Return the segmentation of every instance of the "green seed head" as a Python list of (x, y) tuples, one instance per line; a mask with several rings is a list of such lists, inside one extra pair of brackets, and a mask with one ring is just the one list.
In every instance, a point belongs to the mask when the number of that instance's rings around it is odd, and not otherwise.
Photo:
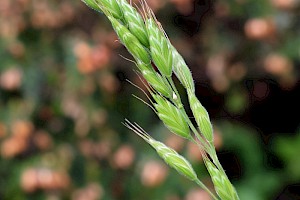
[(172, 73), (172, 51), (170, 51), (169, 40), (165, 37), (164, 33), (160, 30), (158, 26), (152, 18), (150, 18), (146, 20), (146, 25), (149, 38), (149, 42), (150, 46), (151, 56), (154, 63), (157, 67), (161, 73), (161, 74), (165, 76), (170, 77)]
[(126, 0), (120, 0), (119, 2), (120, 6), (122, 9), (127, 26), (128, 24), (128, 29), (130, 30), (132, 34), (136, 36), (139, 40), (145, 47), (149, 47), (148, 35), (147, 34), (146, 27), (144, 23), (144, 21), (140, 14), (136, 11), (136, 9), (129, 4)]
[(141, 72), (146, 81), (148, 82), (151, 87), (162, 95), (168, 98), (170, 98), (172, 94), (172, 90), (169, 85), (165, 83), (165, 81), (161, 76), (161, 75), (154, 70), (151, 64), (146, 64), (141, 61), (137, 60), (137, 66)]
[(87, 1), (93, 1), (95, 5), (96, 4), (100, 5), (100, 6), (102, 10), (105, 14), (109, 14), (113, 16), (114, 18), (118, 19), (122, 19), (123, 17), (122, 11), (121, 10), (116, 0), (84, 0)]
[(163, 158), (166, 163), (171, 167), (175, 169), (181, 174), (193, 181), (197, 180), (197, 176), (194, 170), (191, 165), (185, 158), (180, 155), (174, 150), (168, 147), (164, 144), (160, 142), (155, 140), (138, 125), (136, 123), (132, 123), (127, 120), (126, 119), (126, 123), (124, 125), (128, 128), (133, 131), (142, 138), (155, 149), (161, 158)]
[(208, 113), (204, 107), (202, 105), (195, 95), (195, 93), (189, 90), (188, 89), (188, 94), (189, 102), (192, 112), (199, 127), (200, 131), (208, 142), (212, 143), (213, 141), (213, 132), (212, 125), (210, 121)]
[(185, 176), (189, 179), (193, 181), (197, 180), (197, 176), (194, 170), (191, 165), (185, 158), (180, 155), (174, 150), (168, 147), (164, 144), (151, 138), (150, 138), (148, 142), (148, 143), (155, 148), (160, 157), (164, 159), (164, 160), (168, 165), (176, 170), (181, 174)]
[(154, 94), (153, 97), (154, 98), (156, 102), (154, 105), (158, 115), (168, 129), (172, 132), (181, 137), (185, 138), (189, 138), (191, 137), (189, 127), (186, 122), (183, 115), (181, 113), (179, 109), (167, 100), (159, 95)]
[(185, 88), (190, 90), (193, 92), (195, 91), (194, 82), (192, 75), (189, 69), (181, 55), (178, 52), (174, 47), (175, 46), (171, 46), (173, 58), (173, 70), (175, 74), (181, 83), (182, 83)]
[(83, 2), (89, 7), (99, 12), (101, 12), (101, 10), (97, 4), (97, 2), (96, 4), (94, 0), (82, 0), (82, 2)]
[(231, 183), (226, 175), (216, 168), (214, 164), (207, 160), (205, 161), (209, 174), (211, 175), (213, 183), (215, 187), (215, 189), (219, 197), (223, 200), (239, 200), (235, 189)]
[(128, 50), (136, 60), (139, 60), (146, 64), (148, 64), (151, 62), (150, 57), (147, 51), (135, 36), (123, 25), (116, 19), (110, 16), (108, 16), (109, 20), (111, 21), (112, 25), (120, 40), (123, 44)]

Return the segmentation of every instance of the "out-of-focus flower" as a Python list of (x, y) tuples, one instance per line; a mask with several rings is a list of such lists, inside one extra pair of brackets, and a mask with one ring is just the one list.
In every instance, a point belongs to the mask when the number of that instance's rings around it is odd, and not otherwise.
[(266, 71), (271, 74), (278, 76), (283, 76), (291, 72), (293, 68), (293, 66), (289, 59), (286, 57), (282, 55), (273, 53), (273, 54), (268, 55), (265, 59), (263, 64)]
[(91, 49), (89, 45), (85, 42), (79, 42), (75, 44), (73, 48), (73, 53), (74, 53), (76, 57), (80, 58), (87, 57), (90, 55), (91, 51)]
[(22, 80), (23, 73), (22, 72), (19, 68), (14, 67), (12, 68), (6, 69), (6, 70), (1, 72), (0, 79), (0, 87), (1, 87), (6, 90), (15, 90), (19, 88), (21, 84)]
[(89, 185), (84, 188), (78, 189), (73, 192), (72, 196), (72, 200), (100, 200), (104, 194), (104, 193), (103, 189), (101, 185), (97, 183), (90, 183)]
[(14, 57), (19, 58), (23, 56), (25, 52), (25, 48), (23, 43), (19, 42), (14, 42), (8, 46), (8, 50)]
[(188, 142), (187, 149), (188, 156), (192, 161), (197, 162), (202, 161), (202, 157), (199, 147), (195, 144), (191, 142)]
[(283, 88), (285, 90), (289, 90), (293, 88), (297, 83), (297, 80), (299, 83), (299, 80), (298, 80), (296, 75), (292, 73), (290, 74), (289, 74), (280, 78), (279, 77), (279, 81), (281, 88)]
[(25, 170), (24, 170), (21, 176), (21, 185), (22, 189), (26, 192), (33, 192), (37, 190), (37, 189), (48, 190), (60, 190), (65, 189), (69, 186), (70, 182), (69, 177), (66, 173), (52, 170), (45, 168), (36, 168), (38, 169), (33, 168), (29, 168)]
[(294, 66), (292, 62), (286, 57), (283, 55), (282, 55), (274, 53), (270, 54), (264, 59), (263, 64), (265, 71), (277, 77), (281, 87), (286, 90), (291, 89), (296, 84), (297, 80), (296, 74), (292, 72), (294, 72)]
[(230, 83), (227, 77), (225, 76), (220, 76), (219, 78), (213, 79), (211, 80), (212, 84), (212, 85), (215, 90), (216, 91), (220, 93), (223, 93), (227, 91), (230, 85)]
[(78, 59), (78, 65), (77, 65), (80, 72), (86, 74), (93, 72), (98, 69), (102, 68), (108, 64), (111, 56), (111, 51), (107, 46), (103, 45), (99, 45), (93, 48), (89, 46), (86, 42), (79, 42), (74, 45), (73, 51), (75, 55)]
[(25, 170), (24, 170), (21, 176), (21, 186), (24, 191), (29, 193), (33, 192), (37, 189), (38, 185), (37, 177), (38, 175), (36, 170), (32, 168), (30, 168)]
[(184, 143), (185, 140), (183, 138), (176, 136), (178, 135), (171, 134), (166, 140), (164, 143), (171, 148), (177, 151), (178, 151), (182, 150)]
[(92, 49), (91, 56), (91, 58), (93, 62), (93, 64), (99, 68), (101, 68), (109, 63), (111, 55), (110, 56), (111, 52), (109, 48), (104, 45), (99, 45)]
[(205, 191), (201, 189), (193, 189), (189, 191), (185, 198), (185, 200), (211, 200), (211, 198), (209, 194)]
[(99, 80), (99, 84), (102, 89), (106, 92), (111, 94), (115, 94), (118, 90), (119, 88), (119, 84), (120, 84), (118, 80), (117, 80), (115, 76), (109, 73), (106, 73), (102, 74)]
[(11, 158), (20, 154), (26, 150), (28, 145), (26, 140), (25, 140), (21, 138), (14, 137), (10, 137), (3, 141), (1, 145), (1, 153), (4, 158)]
[(53, 183), (49, 185), (51, 186), (48, 188), (44, 188), (47, 189), (67, 189), (69, 187), (70, 183), (70, 179), (67, 173), (68, 172), (64, 172), (54, 171), (52, 173), (53, 179)]
[(243, 63), (239, 62), (234, 64), (229, 67), (228, 67), (227, 71), (227, 75), (231, 80), (235, 81), (239, 81), (243, 78), (244, 78), (247, 73), (247, 69), (246, 67)]
[(251, 39), (262, 40), (260, 39), (265, 39), (269, 38), (274, 35), (275, 31), (276, 30), (275, 25), (272, 19), (258, 18), (252, 18), (254, 19), (250, 19), (246, 22), (245, 27), (244, 26), (246, 36)]
[(193, 9), (194, 4), (194, 0), (171, 0), (169, 1), (175, 5), (177, 10), (182, 14), (188, 14), (192, 12), (194, 8)]
[(103, 190), (101, 186), (102, 185), (100, 185), (97, 183), (91, 183), (87, 186), (86, 190), (87, 192), (87, 196), (88, 196), (90, 200), (97, 200), (101, 199), (101, 198), (103, 195)]
[(128, 145), (122, 145), (115, 153), (113, 156), (113, 163), (114, 167), (118, 168), (119, 169), (128, 169), (132, 164), (135, 158), (135, 153), (132, 147)]
[(215, 4), (214, 10), (215, 10), (216, 17), (220, 18), (227, 17), (230, 13), (230, 8), (228, 4), (229, 3), (227, 3), (224, 1), (217, 1)]
[(225, 54), (221, 53), (220, 54), (214, 55), (209, 58), (207, 64), (207, 75), (210, 79), (212, 83), (212, 85), (216, 91), (221, 93), (227, 91), (227, 90), (229, 87), (229, 81), (227, 77), (226, 76), (225, 70), (227, 65), (226, 57)]
[(271, 0), (272, 5), (277, 8), (282, 9), (290, 9), (295, 8), (296, 4), (297, 1), (295, 0)]
[(75, 125), (75, 132), (78, 136), (83, 137), (84, 137), (89, 133), (91, 126), (90, 128), (90, 123), (88, 119), (87, 113), (83, 114), (85, 115), (80, 116), (80, 118), (76, 120)]
[(214, 136), (214, 145), (217, 150), (221, 148), (223, 145), (223, 139), (221, 134), (222, 134), (218, 128), (216, 127), (214, 127), (214, 134), (213, 132)]
[(34, 143), (38, 149), (39, 148), (41, 150), (45, 150), (49, 149), (52, 145), (52, 140), (48, 133), (45, 131), (42, 130), (38, 131), (34, 134), (33, 139)]
[(155, 161), (150, 161), (146, 163), (145, 164), (142, 171), (141, 178), (142, 184), (148, 187), (154, 187), (160, 185), (165, 179), (168, 173), (168, 170), (165, 165), (164, 166), (161, 162)]
[(32, 8), (31, 20), (31, 24), (36, 28), (56, 28), (61, 27), (72, 21), (75, 12), (73, 7), (70, 3), (66, 2), (67, 1), (61, 3), (57, 8), (53, 8), (49, 3), (48, 1), (44, 1), (40, 0), (41, 1), (34, 1)]
[(147, 3), (151, 9), (155, 12), (162, 8), (166, 3), (166, 0), (147, 0)]
[(80, 141), (79, 146), (79, 148), (82, 154), (87, 157), (91, 157), (92, 156), (93, 148), (93, 144), (91, 140), (85, 140), (87, 139)]
[(102, 159), (106, 158), (110, 155), (111, 151), (111, 142), (109, 141), (105, 141), (103, 140), (99, 142), (94, 144), (93, 148), (93, 152), (98, 159)]
[(30, 121), (18, 120), (12, 123), (11, 132), (11, 136), (3, 141), (1, 147), (1, 153), (3, 157), (10, 158), (14, 157), (21, 154), (22, 153), (27, 150), (29, 138), (32, 135), (34, 128), (33, 124)]
[(62, 101), (62, 109), (65, 115), (69, 117), (70, 117), (75, 120), (79, 118), (84, 115), (85, 115), (85, 111), (81, 104), (76, 100), (76, 97), (69, 95), (71, 94), (66, 94), (68, 95), (65, 95)]
[(16, 120), (12, 125), (11, 132), (12, 130), (12, 135), (15, 137), (27, 139), (28, 138), (32, 135), (34, 128), (34, 124), (33, 126), (32, 122), (23, 120)]
[(102, 110), (98, 110), (92, 113), (91, 119), (93, 123), (96, 127), (100, 127), (104, 125), (107, 121), (108, 114), (103, 108)]
[(72, 4), (66, 1), (64, 1), (60, 3), (59, 12), (59, 13), (62, 17), (65, 23), (70, 22), (72, 22), (73, 18), (74, 18), (75, 14), (74, 6), (70, 5)]

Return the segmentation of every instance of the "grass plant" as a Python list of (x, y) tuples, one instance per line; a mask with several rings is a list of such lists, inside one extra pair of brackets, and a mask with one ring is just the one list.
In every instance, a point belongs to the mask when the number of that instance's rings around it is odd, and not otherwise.
[[(205, 165), (212, 179), (215, 191), (210, 191), (198, 178), (190, 163), (183, 157), (174, 150), (162, 143), (154, 139), (148, 134), (137, 124), (126, 120), (124, 124), (142, 138), (155, 149), (160, 157), (170, 166), (189, 179), (197, 184), (211, 195), (213, 199), (230, 200), (238, 200), (239, 198), (235, 189), (228, 178), (218, 159), (213, 141), (213, 127), (206, 110), (195, 95), (195, 87), (191, 72), (182, 57), (171, 43), (163, 29), (153, 13), (144, 0), (140, 2), (141, 8), (140, 10), (125, 0), (81, 0), (96, 11), (104, 13), (111, 23), (120, 41), (127, 49), (133, 57), (140, 73), (148, 83), (147, 89), (150, 93), (149, 101), (153, 104), (153, 109), (160, 119), (171, 132), (192, 142), (198, 145), (204, 160)], [(176, 76), (186, 90), (190, 106), (197, 125), (196, 128), (188, 116), (181, 101), (179, 93), (172, 79), (173, 74)], [(152, 65), (156, 66), (159, 72), (155, 71)]]

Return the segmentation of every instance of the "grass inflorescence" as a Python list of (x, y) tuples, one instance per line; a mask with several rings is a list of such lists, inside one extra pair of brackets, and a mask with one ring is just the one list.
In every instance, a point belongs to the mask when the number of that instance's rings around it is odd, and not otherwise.
[[(124, 125), (141, 137), (156, 150), (159, 156), (170, 166), (189, 179), (197, 184), (209, 193), (215, 200), (219, 199), (224, 200), (238, 200), (239, 198), (235, 189), (228, 178), (218, 159), (213, 141), (213, 127), (208, 113), (196, 96), (194, 82), (192, 75), (182, 56), (178, 52), (171, 43), (169, 39), (147, 4), (144, 0), (140, 1), (142, 8), (140, 10), (125, 0), (81, 0), (96, 11), (104, 13), (110, 21), (120, 41), (134, 58), (137, 68), (148, 84), (147, 89), (150, 91), (152, 107), (160, 119), (171, 132), (192, 142), (197, 144), (204, 159), (205, 165), (211, 177), (216, 192), (211, 192), (198, 178), (190, 163), (186, 159), (171, 148), (149, 136), (140, 126), (127, 120)], [(186, 113), (177, 89), (172, 78), (173, 73), (176, 76), (186, 90), (190, 106), (198, 128), (195, 127)], [(156, 72), (152, 65), (157, 66), (158, 72)]]

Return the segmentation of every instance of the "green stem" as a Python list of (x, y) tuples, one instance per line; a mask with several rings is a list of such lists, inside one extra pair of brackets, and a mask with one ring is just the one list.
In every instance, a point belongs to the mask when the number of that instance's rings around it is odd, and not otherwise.
[(218, 200), (220, 199), (216, 197), (203, 183), (198, 179), (194, 181), (198, 184), (196, 185), (198, 185), (212, 196), (214, 200)]
[(224, 169), (223, 168), (217, 156), (215, 148), (211, 148), (210, 151), (210, 153), (209, 154), (213, 162), (216, 166), (223, 174), (227, 176)]
[(180, 96), (178, 91), (172, 79), (172, 77), (166, 77), (167, 82), (169, 83), (172, 89), (176, 96), (176, 98), (173, 97), (171, 98), (173, 102), (179, 109), (183, 108), (183, 104), (182, 104)]
[(186, 113), (182, 103), (180, 97), (179, 93), (171, 77), (168, 77), (167, 80), (170, 84), (171, 87), (175, 94), (176, 94), (177, 98), (176, 100), (172, 98), (172, 101), (179, 109), (181, 113), (184, 117), (192, 131), (206, 151), (208, 152), (208, 149), (209, 151), (211, 145), (208, 143), (202, 138), (197, 130), (191, 121)]

